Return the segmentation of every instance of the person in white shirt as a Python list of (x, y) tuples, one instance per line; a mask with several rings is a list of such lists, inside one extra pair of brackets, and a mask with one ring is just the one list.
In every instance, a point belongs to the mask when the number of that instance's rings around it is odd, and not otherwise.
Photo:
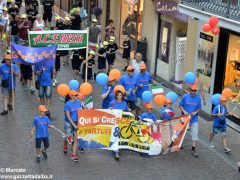
[(140, 66), (141, 64), (145, 64), (143, 60), (142, 62), (142, 54), (139, 52), (137, 52), (135, 56), (135, 60), (134, 58), (131, 62), (131, 65), (134, 69), (134, 74), (138, 74), (140, 71)]

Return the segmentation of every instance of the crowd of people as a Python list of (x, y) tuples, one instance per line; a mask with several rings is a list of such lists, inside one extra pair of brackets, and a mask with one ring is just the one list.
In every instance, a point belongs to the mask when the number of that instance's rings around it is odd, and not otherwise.
[[(109, 22), (105, 29), (104, 35), (101, 34), (101, 30), (97, 28), (98, 19), (92, 18), (92, 27), (89, 27), (89, 40), (90, 48), (87, 55), (87, 49), (57, 51), (56, 54), (55, 66), (37, 65), (33, 66), (20, 64), (20, 68), (15, 64), (11, 64), (11, 56), (9, 51), (6, 52), (0, 68), (1, 84), (1, 91), (4, 102), (4, 109), (1, 113), (2, 116), (7, 115), (9, 110), (13, 110), (13, 98), (17, 79), (20, 75), (20, 80), (25, 86), (25, 90), (34, 93), (36, 88), (38, 91), (40, 102), (38, 109), (39, 115), (34, 118), (33, 126), (31, 132), (31, 137), (35, 134), (37, 154), (36, 162), (40, 163), (41, 152), (46, 160), (47, 156), (46, 150), (49, 146), (48, 133), (48, 128), (55, 128), (51, 123), (50, 103), (51, 105), (52, 87), (56, 87), (57, 81), (57, 75), (62, 66), (69, 64), (69, 58), (72, 62), (73, 78), (78, 79), (79, 75), (84, 82), (87, 78), (90, 82), (100, 73), (109, 73), (113, 67), (119, 46), (116, 42), (116, 31), (113, 20), (109, 20)], [(128, 34), (124, 34), (123, 51), (122, 57), (124, 61), (124, 65), (121, 70), (127, 73), (122, 75), (119, 81), (109, 75), (107, 84), (103, 89), (101, 94), (102, 102), (102, 109), (119, 109), (125, 111), (129, 111), (136, 115), (142, 121), (147, 118), (152, 120), (154, 125), (157, 119), (164, 120), (168, 120), (174, 117), (175, 113), (172, 107), (172, 100), (167, 98), (164, 105), (157, 116), (153, 111), (153, 103), (144, 103), (142, 97), (143, 92), (149, 90), (150, 84), (155, 84), (152, 75), (147, 71), (147, 67), (142, 58), (142, 54), (137, 52), (134, 59), (130, 60), (131, 45)], [(43, 6), (43, 18), (39, 11), (39, 5), (37, 0), (25, 0), (25, 13), (19, 14), (22, 3), (21, 1), (12, 1), (6, 5), (0, 0), (0, 9), (1, 17), (0, 28), (2, 43), (6, 49), (10, 46), (10, 42), (27, 46), (29, 42), (28, 35), (28, 30), (82, 30), (81, 24), (80, 9), (77, 8), (64, 18), (56, 16), (56, 25), (52, 28), (53, 5), (53, 0), (43, 0), (41, 5)], [(179, 104), (182, 114), (191, 116), (190, 127), (192, 139), (192, 145), (191, 154), (195, 157), (199, 157), (196, 148), (198, 137), (198, 120), (199, 112), (202, 107), (202, 99), (205, 106), (205, 96), (199, 88), (202, 84), (198, 78), (195, 84), (186, 86), (185, 93), (182, 97)], [(72, 148), (71, 159), (78, 162), (78, 157), (76, 152), (78, 148), (77, 131), (78, 111), (85, 108), (79, 98), (79, 93), (71, 89), (66, 98), (64, 108), (64, 128), (67, 136), (64, 141), (63, 152), (67, 154), (68, 148), (68, 142), (72, 142)], [(227, 113), (226, 104), (226, 98), (220, 97), (221, 104), (215, 107), (212, 113), (214, 119), (212, 131), (210, 134), (210, 147), (214, 147), (213, 142), (214, 135), (220, 132), (223, 137), (224, 148), (224, 152), (228, 153), (232, 150), (228, 148), (226, 140), (226, 117)], [(122, 85), (124, 90), (113, 91), (117, 84)], [(120, 158), (119, 151), (114, 152), (116, 160)], [(36, 75), (37, 83), (33, 84), (33, 76)], [(95, 71), (95, 58), (97, 58), (97, 71)], [(44, 142), (44, 149), (41, 151), (41, 143)], [(85, 151), (81, 147), (79, 151)], [(145, 111), (142, 107), (145, 107)]]

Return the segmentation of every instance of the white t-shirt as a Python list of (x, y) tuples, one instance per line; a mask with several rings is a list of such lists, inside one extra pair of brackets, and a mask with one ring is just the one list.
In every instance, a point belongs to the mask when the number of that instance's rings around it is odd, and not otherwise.
[(140, 71), (140, 66), (141, 64), (145, 64), (144, 61), (137, 62), (135, 59), (131, 61), (131, 64), (134, 69), (134, 74), (138, 74)]

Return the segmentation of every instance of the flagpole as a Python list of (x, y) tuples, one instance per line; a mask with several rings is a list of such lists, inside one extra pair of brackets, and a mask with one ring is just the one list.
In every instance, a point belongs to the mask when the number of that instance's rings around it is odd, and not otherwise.
[[(14, 97), (15, 99), (14, 92), (14, 83), (13, 85), (14, 81), (13, 78), (14, 74), (12, 74), (11, 77), (12, 91), (12, 104), (13, 112), (15, 110), (14, 105), (15, 104)], [(10, 67), (12, 67), (10, 69), (12, 70), (13, 69), (12, 60), (12, 47), (11, 50), (11, 63)], [(12, 44), (12, 43), (11, 42), (11, 44)], [(10, 71), (10, 73), (11, 73), (11, 72)]]
[(87, 40), (86, 45), (87, 43), (86, 52), (86, 58), (85, 71), (85, 82), (87, 82), (87, 73), (88, 69), (87, 65), (88, 61), (88, 42), (89, 36), (88, 38), (89, 34), (89, 29), (87, 26), (87, 37), (86, 42)]
[[(35, 65), (31, 65), (32, 71), (33, 72), (32, 75), (32, 81), (30, 85), (31, 86), (34, 88), (33, 91), (34, 89), (33, 94), (36, 89), (35, 82), (34, 84), (35, 80), (35, 77), (36, 79), (34, 71)], [(31, 43), (29, 29), (28, 30), (28, 46), (31, 47)]]

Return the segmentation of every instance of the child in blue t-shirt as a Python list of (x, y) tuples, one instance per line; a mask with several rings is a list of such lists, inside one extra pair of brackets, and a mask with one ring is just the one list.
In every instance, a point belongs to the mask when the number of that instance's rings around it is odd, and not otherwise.
[(35, 136), (36, 146), (35, 144), (37, 155), (36, 162), (39, 163), (40, 163), (41, 149), (41, 144), (43, 141), (44, 147), (44, 148), (42, 151), (43, 156), (46, 160), (48, 158), (46, 151), (49, 146), (49, 142), (48, 137), (49, 136), (48, 132), (48, 128), (53, 128), (54, 126), (49, 124), (51, 124), (51, 123), (49, 119), (45, 114), (47, 111), (47, 110), (46, 106), (42, 105), (38, 106), (39, 116), (36, 116), (34, 119), (33, 124), (30, 135), (31, 139), (33, 138), (34, 130), (36, 130)]
[(151, 103), (147, 103), (146, 105), (145, 103), (146, 110), (147, 111), (143, 113), (140, 117), (140, 122), (143, 121), (147, 121), (152, 120), (153, 124), (156, 120), (157, 122), (157, 119), (155, 115), (152, 111), (153, 106), (152, 105)]
[(163, 108), (161, 109), (160, 114), (160, 119), (163, 120), (169, 120), (174, 117), (174, 112), (172, 106), (171, 108), (172, 100), (170, 98), (166, 98), (165, 104)]
[(222, 135), (222, 138), (224, 146), (224, 152), (227, 153), (231, 152), (231, 149), (227, 147), (226, 132), (226, 117), (228, 113), (227, 110), (226, 106), (227, 98), (223, 96), (221, 96), (220, 99), (220, 104), (214, 107), (213, 111), (212, 112), (213, 120), (213, 124), (212, 131), (210, 134), (209, 146), (213, 148), (214, 148), (213, 140), (214, 136), (215, 135), (219, 133)]

